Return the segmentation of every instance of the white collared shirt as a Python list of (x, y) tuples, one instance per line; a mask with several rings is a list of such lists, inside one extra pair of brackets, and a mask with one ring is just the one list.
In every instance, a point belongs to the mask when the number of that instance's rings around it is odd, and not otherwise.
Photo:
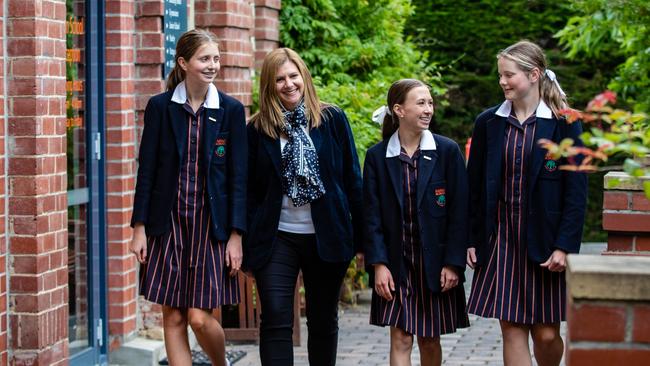
[[(208, 89), (205, 100), (203, 103), (203, 107), (211, 109), (220, 109), (220, 103), (217, 89), (214, 84), (210, 83)], [(172, 101), (179, 104), (185, 104), (187, 100), (187, 93), (184, 80), (177, 85), (172, 96)]]
[[(536, 117), (550, 119), (554, 118), (553, 117), (552, 111), (544, 101), (540, 99), (539, 105), (536, 110)], [(502, 117), (509, 117), (512, 109), (512, 101), (506, 99), (501, 105), (498, 109), (495, 114)]]
[[(398, 131), (394, 131), (396, 132), (390, 137), (387, 148), (385, 157), (388, 158), (399, 156), (401, 151), (401, 143), (400, 143)], [(421, 150), (436, 150), (436, 144), (432, 133), (428, 130), (424, 130), (421, 134), (419, 148)]]

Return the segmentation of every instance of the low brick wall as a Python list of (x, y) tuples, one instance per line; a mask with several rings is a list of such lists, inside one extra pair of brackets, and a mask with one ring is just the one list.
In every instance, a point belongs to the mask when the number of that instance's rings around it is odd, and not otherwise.
[(608, 245), (605, 254), (620, 255), (650, 255), (650, 200), (645, 196), (642, 184), (643, 180), (633, 180), (627, 174), (620, 172), (610, 172), (605, 176), (604, 183), (603, 218), (603, 229), (608, 232)]
[(567, 271), (568, 294), (567, 315), (567, 347), (566, 366), (609, 365), (640, 366), (650, 364), (650, 257), (643, 257), (584, 255), (569, 255)]

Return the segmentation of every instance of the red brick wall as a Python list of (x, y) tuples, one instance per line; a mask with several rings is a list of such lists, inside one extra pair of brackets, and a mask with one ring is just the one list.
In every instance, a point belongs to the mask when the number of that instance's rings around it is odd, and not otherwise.
[(279, 39), (279, 13), (281, 5), (281, 0), (255, 0), (255, 29), (254, 33), (255, 39), (255, 51), (254, 55), (255, 59), (255, 69), (260, 70), (264, 58), (267, 53), (278, 47)]
[[(33, 364), (48, 365), (64, 364), (67, 356), (67, 295), (67, 247), (66, 156), (66, 121), (64, 113), (65, 93), (65, 0), (43, 1), (8, 0), (7, 29), (7, 54), (4, 60), (7, 68), (8, 136), (12, 148), (8, 161), (8, 208), (9, 232), (10, 271), (9, 290), (9, 347), (12, 351), (10, 364), (19, 365)], [(0, 307), (4, 312), (5, 301), (1, 300)]]
[(106, 161), (107, 183), (107, 218), (108, 271), (109, 291), (108, 289), (110, 349), (114, 349), (136, 331), (137, 281), (136, 259), (127, 249), (133, 233), (129, 227), (132, 208), (132, 200), (135, 184), (135, 107), (136, 103), (135, 92), (135, 22), (136, 0), (106, 0), (106, 7)]
[(617, 365), (636, 366), (647, 365), (650, 358), (650, 304), (632, 301), (603, 301), (584, 300), (580, 301), (570, 301), (567, 314), (568, 330), (568, 344), (567, 365), (572, 366)]
[[(608, 244), (606, 254), (627, 255), (650, 255), (650, 201), (644, 194), (640, 185), (624, 183), (620, 186), (605, 190), (603, 204), (603, 227), (608, 233)], [(607, 179), (613, 173), (609, 173)]]
[[(136, 143), (136, 151), (138, 151), (144, 120), (144, 111), (150, 97), (164, 91), (164, 82), (163, 78), (164, 68), (164, 41), (163, 24), (164, 0), (138, 0), (136, 4), (136, 62), (135, 66), (136, 80)], [(138, 333), (149, 338), (162, 339), (161, 327), (162, 323), (162, 310), (160, 305), (149, 302), (141, 298), (138, 302)]]
[[(8, 361), (8, 331), (7, 326), (8, 322), (7, 311), (7, 287), (1, 284), (6, 284), (7, 274), (6, 266), (7, 254), (6, 227), (6, 214), (5, 210), (6, 200), (6, 193), (5, 189), (6, 181), (6, 177), (4, 174), (6, 153), (4, 148), (5, 144), (6, 125), (5, 116), (5, 88), (4, 90), (5, 76), (4, 47), (0, 47), (0, 173), (0, 213), (0, 365), (6, 365)], [(0, 45), (2, 45), (4, 40), (4, 10), (5, 0), (0, 0)]]

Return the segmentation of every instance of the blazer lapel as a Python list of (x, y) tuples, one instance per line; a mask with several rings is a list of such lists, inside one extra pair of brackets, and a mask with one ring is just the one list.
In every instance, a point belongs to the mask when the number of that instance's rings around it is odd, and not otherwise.
[(399, 157), (392, 157), (388, 158), (385, 158), (386, 166), (391, 180), (395, 195), (400, 206), (403, 207), (403, 198), (401, 166), (401, 161), (400, 163)]
[(207, 159), (205, 159), (209, 167), (214, 153), (213, 151), (216, 146), (216, 142), (217, 136), (223, 125), (224, 111), (223, 107), (218, 109), (206, 109), (206, 120), (202, 121), (203, 143), (203, 150), (207, 155)]
[[(506, 122), (505, 117), (497, 117), (488, 122), (487, 131), (487, 137), (486, 141), (487, 145), (486, 170), (488, 189), (488, 201), (493, 200), (496, 202), (496, 197), (498, 194), (498, 185), (501, 180), (501, 163), (503, 151), (503, 144)], [(489, 196), (493, 194), (493, 198)]]
[(168, 106), (168, 110), (170, 118), (170, 123), (175, 136), (177, 148), (178, 149), (179, 159), (182, 159), (183, 153), (186, 146), (187, 136), (188, 131), (187, 126), (185, 122), (185, 114), (183, 110), (183, 105), (170, 101)]
[(540, 139), (545, 139), (552, 140), (553, 135), (557, 123), (555, 119), (538, 118), (536, 122), (534, 141), (532, 146), (530, 170), (528, 171), (529, 177), (529, 186), (531, 187), (528, 192), (532, 192), (532, 188), (536, 182), (537, 177), (541, 169), (547, 151), (541, 147), (538, 143)]
[(281, 177), (281, 147), (280, 138), (274, 139), (264, 134), (262, 137), (262, 142), (269, 155), (273, 165), (277, 174)]
[(319, 152), (322, 145), (322, 132), (321, 132), (320, 128), (311, 128), (309, 132), (309, 135), (311, 139), (315, 149), (317, 153)]
[(417, 206), (419, 206), (426, 191), (428, 182), (436, 164), (438, 159), (438, 153), (434, 150), (423, 150), (417, 164), (418, 164), (417, 189)]

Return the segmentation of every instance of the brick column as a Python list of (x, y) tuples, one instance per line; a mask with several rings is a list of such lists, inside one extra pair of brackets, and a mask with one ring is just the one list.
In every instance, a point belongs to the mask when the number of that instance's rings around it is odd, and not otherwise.
[[(603, 224), (603, 229), (608, 232), (608, 242), (606, 254), (627, 255), (650, 255), (650, 200), (645, 196), (641, 180), (632, 181), (627, 174), (620, 172), (610, 172), (604, 177)], [(619, 182), (615, 185), (611, 185), (614, 180)]]
[[(136, 127), (136, 152), (139, 151), (139, 145), (144, 124), (144, 111), (150, 97), (164, 91), (165, 85), (163, 78), (164, 68), (164, 35), (163, 30), (164, 0), (137, 0), (136, 5), (136, 62), (135, 66), (136, 78), (136, 103), (135, 107)], [(138, 302), (138, 327), (139, 334), (155, 339), (162, 339), (162, 309), (160, 305), (149, 302), (141, 298)]]
[[(66, 50), (65, 33), (66, 6), (63, 0), (42, 1), (22, 0), (7, 0), (8, 4), (7, 25), (7, 54), (5, 60), (7, 71), (8, 137), (12, 142), (12, 149), (8, 158), (8, 190), (9, 209), (7, 216), (9, 223), (10, 272), (9, 347), (13, 351), (9, 363), (15, 365), (37, 364), (42, 365), (61, 365), (67, 362), (68, 311), (67, 300), (67, 230), (66, 172), (65, 63)], [(0, 309), (4, 310), (4, 301), (0, 301)]]
[(254, 25), (253, 10), (253, 0), (195, 0), (195, 24), (197, 28), (207, 29), (215, 33), (220, 38), (221, 68), (217, 83), (217, 87), (227, 93), (241, 101), (246, 107), (250, 107), (252, 103), (252, 93), (251, 71), (254, 61), (252, 39)]
[(106, 142), (107, 206), (108, 275), (109, 289), (108, 293), (109, 315), (110, 350), (117, 348), (126, 339), (136, 332), (137, 270), (135, 258), (127, 249), (133, 233), (129, 226), (132, 209), (132, 200), (135, 184), (135, 97), (134, 93), (135, 59), (135, 20), (135, 0), (106, 0)]
[(255, 41), (254, 45), (255, 49), (254, 55), (255, 61), (255, 69), (260, 71), (265, 55), (279, 46), (279, 14), (281, 6), (281, 0), (255, 0)]
[[(7, 111), (5, 109), (5, 91), (4, 87), (6, 70), (5, 63), (4, 47), (0, 47), (0, 173), (0, 208), (0, 283), (6, 283), (7, 277), (6, 263), (7, 257), (6, 227), (7, 221), (5, 209), (6, 199), (6, 177), (4, 173), (6, 165), (5, 166), (6, 153), (4, 147), (6, 140), (6, 123), (5, 116)], [(7, 365), (8, 359), (8, 331), (7, 326), (8, 322), (7, 311), (7, 291), (6, 286), (0, 286), (0, 365)], [(5, 35), (4, 32), (5, 16), (4, 11), (5, 0), (0, 0), (0, 44), (3, 44)]]
[(569, 255), (567, 271), (568, 294), (566, 362), (567, 366), (616, 365), (637, 366), (646, 365), (650, 359), (650, 258), (644, 257), (600, 256), (596, 255)]

